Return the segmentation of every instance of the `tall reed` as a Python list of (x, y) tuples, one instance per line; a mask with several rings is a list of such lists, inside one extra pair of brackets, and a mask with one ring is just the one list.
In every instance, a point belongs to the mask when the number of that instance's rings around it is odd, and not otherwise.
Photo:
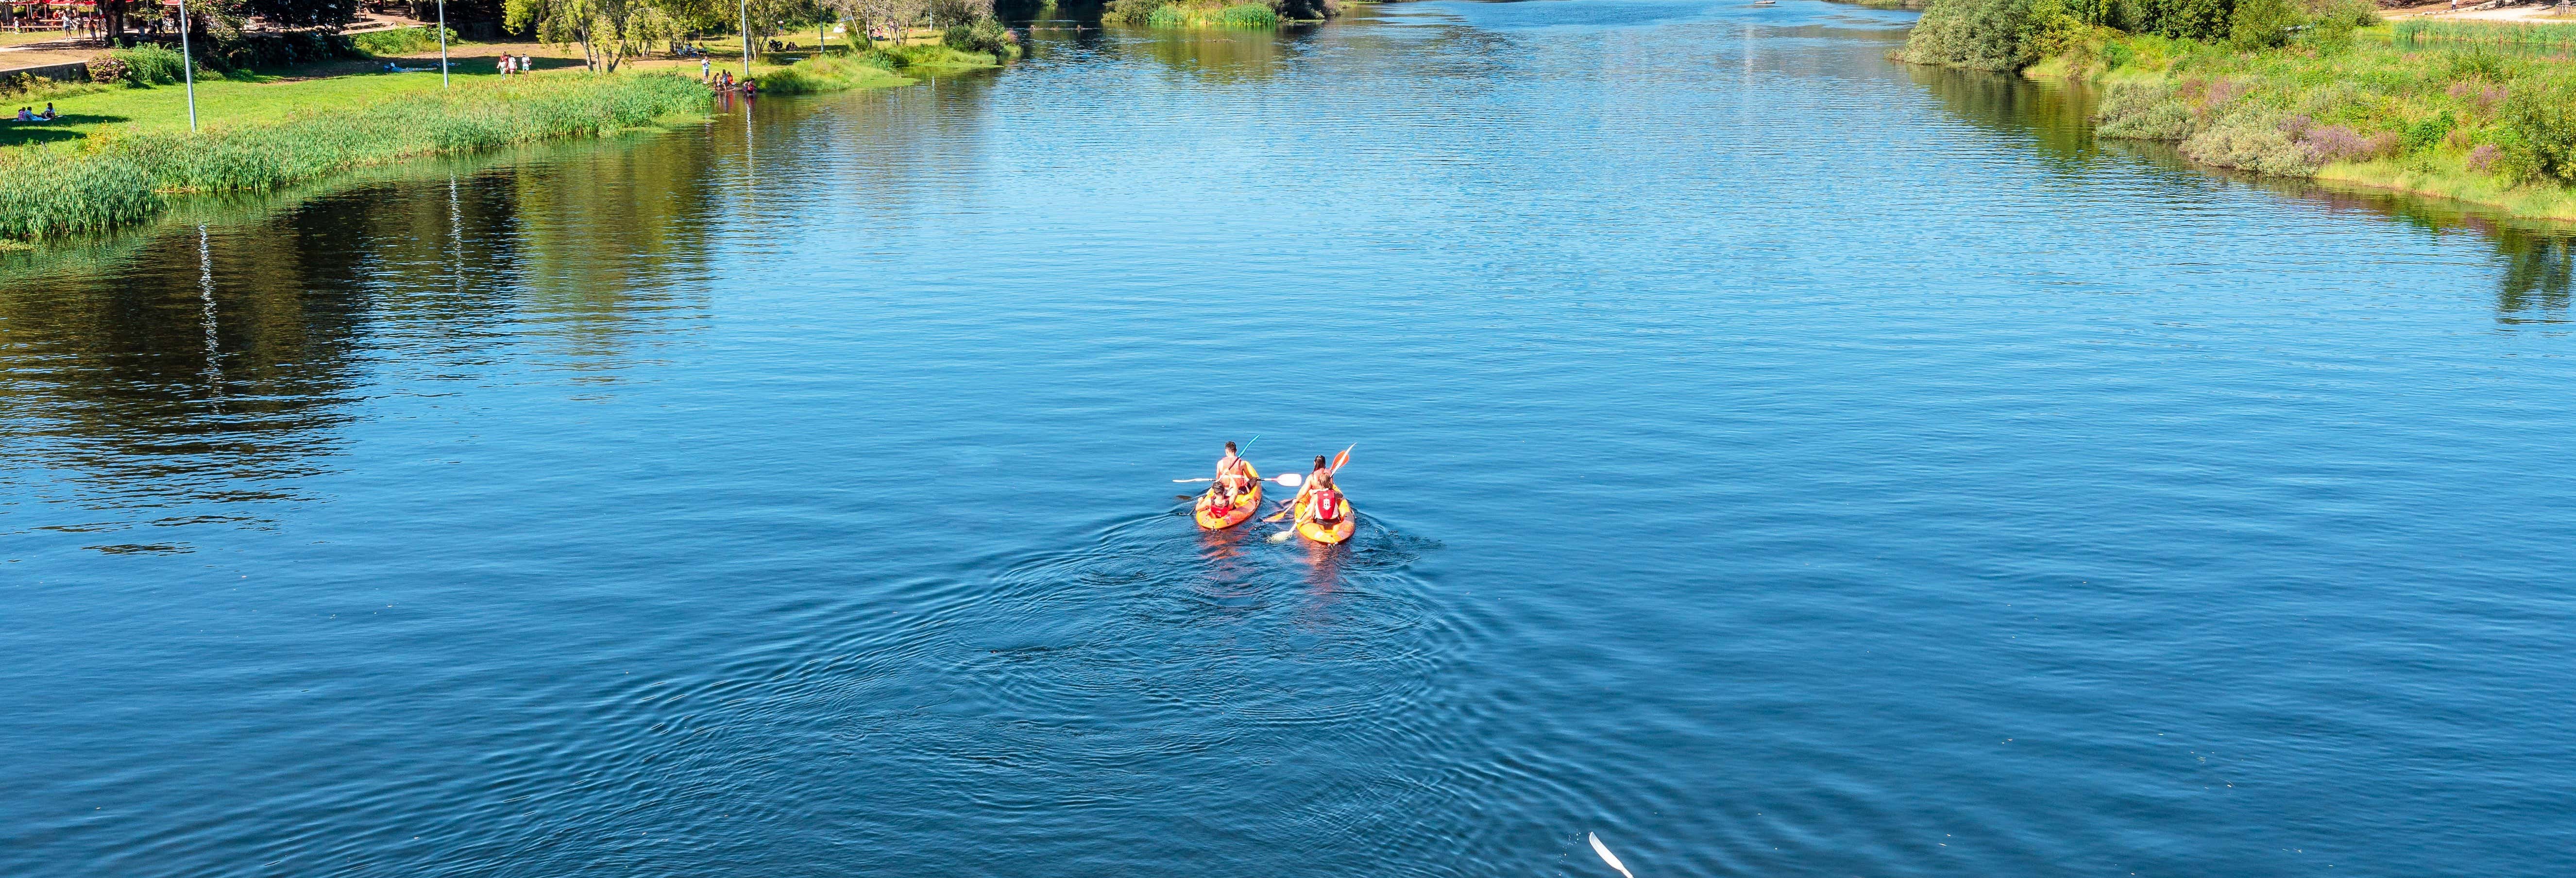
[(2411, 45), (2423, 42), (2452, 42), (2491, 45), (2552, 52), (2576, 52), (2576, 24), (2451, 21), (2428, 21), (2421, 19), (2409, 19), (2395, 23), (2391, 33), (2392, 41), (2399, 45)]
[(692, 80), (657, 73), (598, 77), (566, 75), (520, 78), (397, 97), (355, 109), (317, 107), (272, 124), (212, 128), (200, 133), (99, 129), (82, 142), (0, 150), (0, 237), (25, 239), (101, 230), (144, 221), (166, 208), (170, 193), (257, 190), (312, 179), (347, 169), (419, 156), (571, 137), (602, 136), (678, 112), (702, 110), (710, 97), (706, 87)]

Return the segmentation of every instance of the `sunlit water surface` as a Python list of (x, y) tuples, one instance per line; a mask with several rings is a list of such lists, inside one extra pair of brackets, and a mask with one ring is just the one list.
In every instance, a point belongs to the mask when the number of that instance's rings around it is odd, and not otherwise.
[[(411, 167), (310, 192), (190, 208), (155, 229), (11, 260), (0, 294), (0, 748), (0, 872), (12, 875), (1606, 876), (1582, 837), (1596, 831), (1639, 876), (2549, 876), (2576, 870), (2576, 617), (2567, 441), (2576, 433), (2565, 242), (2433, 206), (2232, 181), (2085, 137), (2081, 95), (1884, 61), (1910, 16), (1831, 5), (1575, 1), (1393, 5), (1285, 34), (1040, 32), (1037, 56), (1001, 74), (729, 109), (701, 129)], [(1358, 444), (1343, 480), (1367, 524), (1340, 550), (1194, 532), (1174, 484), (1253, 436), (1265, 470)]]

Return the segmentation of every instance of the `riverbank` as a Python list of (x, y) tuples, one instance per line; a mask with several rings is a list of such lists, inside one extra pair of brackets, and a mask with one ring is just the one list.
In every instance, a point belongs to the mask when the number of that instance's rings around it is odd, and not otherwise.
[[(0, 243), (111, 229), (156, 217), (175, 195), (262, 189), (303, 182), (350, 169), (419, 157), (552, 139), (587, 137), (701, 117), (713, 92), (697, 80), (701, 64), (695, 59), (641, 59), (615, 75), (592, 75), (565, 48), (530, 44), (450, 44), (444, 86), (433, 38), (424, 50), (366, 60), (317, 63), (258, 73), (200, 71), (195, 102), (200, 131), (191, 132), (186, 92), (175, 85), (49, 85), (13, 96), (16, 104), (54, 107), (62, 116), (42, 124), (0, 120)], [(749, 75), (766, 93), (795, 94), (908, 85), (916, 81), (902, 71), (992, 68), (1019, 54), (1017, 42), (972, 30), (962, 37), (988, 51), (960, 50), (950, 34), (926, 32), (857, 52), (757, 55)], [(494, 70), (503, 55), (531, 55), (536, 74), (502, 77)], [(717, 54), (714, 67), (736, 71), (739, 55)]]
[[(399, 74), (274, 83), (210, 80), (199, 85), (201, 131), (189, 132), (179, 88), (123, 89), (61, 98), (59, 128), (8, 123), (21, 145), (0, 149), (0, 238), (21, 240), (103, 230), (144, 221), (166, 209), (172, 195), (264, 189), (318, 178), (341, 171), (422, 156), (573, 137), (596, 137), (704, 114), (711, 92), (695, 80), (665, 73), (631, 73), (603, 76), (564, 72), (517, 77), (456, 76), (453, 88), (439, 89), (433, 74)], [(54, 140), (33, 140), (33, 132), (47, 132)]]
[[(2499, 30), (2490, 36), (2469, 23), (2375, 25), (2377, 13), (2346, 3), (2302, 8), (2281, 0), (2238, 0), (2232, 13), (2199, 25), (2199, 39), (2133, 34), (2082, 21), (2050, 0), (2015, 5), (1984, 0), (1938, 0), (1910, 38), (1900, 60), (2014, 72), (2031, 78), (2081, 83), (2103, 90), (2094, 130), (2099, 137), (2171, 142), (2191, 161), (2264, 175), (2334, 181), (2475, 203), (2525, 219), (2576, 219), (2576, 64), (2553, 54), (2512, 49), (2535, 36)], [(2169, 30), (2178, 25), (2163, 21), (2138, 30)]]
[(2530, 219), (2576, 220), (2576, 115), (2576, 65), (2553, 58), (2516, 57), (2474, 46), (2434, 47), (2362, 39), (2341, 47), (2293, 46), (2250, 52), (2162, 37), (2123, 36), (2086, 43), (2032, 67), (2029, 75), (2107, 85), (2097, 122), (2099, 136), (2176, 142), (2185, 156), (2200, 163), (2268, 175), (2329, 180), (2471, 202)]

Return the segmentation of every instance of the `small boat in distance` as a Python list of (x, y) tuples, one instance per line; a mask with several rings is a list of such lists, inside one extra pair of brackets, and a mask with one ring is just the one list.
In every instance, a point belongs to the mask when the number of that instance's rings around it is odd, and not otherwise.
[(1772, 6), (1776, 5), (1776, 0), (1755, 0), (1749, 5), (1760, 7)]

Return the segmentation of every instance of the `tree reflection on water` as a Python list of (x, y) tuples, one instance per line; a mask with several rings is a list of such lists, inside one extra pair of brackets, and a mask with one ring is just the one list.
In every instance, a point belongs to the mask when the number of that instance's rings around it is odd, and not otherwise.
[(2092, 116), (2097, 95), (2093, 89), (1990, 73), (1906, 65), (1907, 74), (1958, 118), (1983, 127), (2023, 135), (2053, 169), (2072, 174), (2107, 155), (2131, 160), (2157, 172), (2228, 180), (2289, 198), (2321, 204), (2330, 210), (2368, 213), (2436, 235), (2470, 233), (2487, 242), (2500, 266), (2494, 304), (2498, 322), (2507, 325), (2570, 323), (2571, 248), (2576, 232), (2568, 224), (2512, 220), (2475, 205), (2330, 182), (2262, 176), (2193, 164), (2171, 143), (2094, 139)]
[[(491, 159), (415, 166), (402, 175), (188, 211), (155, 227), (95, 241), (47, 247), (0, 267), (0, 492), (55, 508), (88, 510), (76, 522), (60, 510), (32, 528), (118, 534), (91, 548), (114, 552), (185, 552), (186, 543), (137, 527), (217, 523), (261, 527), (274, 504), (319, 500), (308, 479), (331, 472), (358, 403), (389, 369), (467, 375), (498, 346), (551, 345), (566, 368), (601, 371), (628, 358), (644, 312), (697, 301), (670, 293), (672, 277), (692, 274), (703, 261), (702, 241), (670, 230), (699, 228), (706, 149), (671, 141), (658, 147), (555, 150), (554, 160), (491, 166)], [(602, 186), (564, 164), (604, 164), (590, 170), (634, 185)]]

